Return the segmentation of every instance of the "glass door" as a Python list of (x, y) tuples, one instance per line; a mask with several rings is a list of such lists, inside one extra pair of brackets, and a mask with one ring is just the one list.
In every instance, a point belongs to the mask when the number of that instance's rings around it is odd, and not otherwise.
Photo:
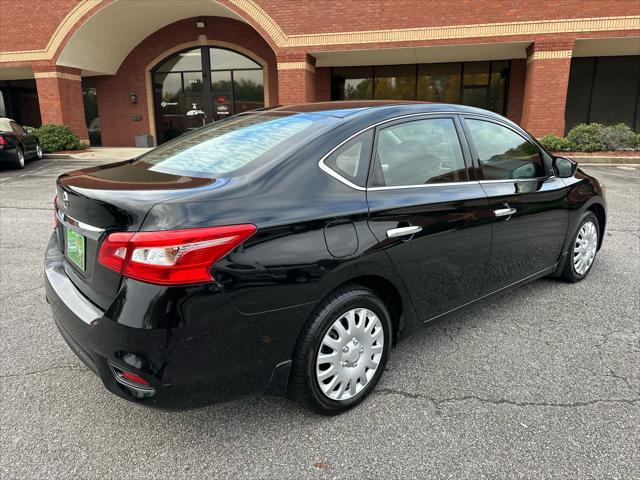
[(174, 54), (159, 64), (152, 72), (157, 139), (157, 143), (161, 144), (186, 132), (200, 127), (210, 122), (220, 120), (240, 112), (264, 106), (263, 67), (246, 56), (227, 49), (207, 46), (195, 48)]
[(214, 120), (219, 120), (234, 114), (233, 101), (233, 96), (232, 73), (229, 69), (222, 71), (212, 71), (212, 81), (213, 111)]

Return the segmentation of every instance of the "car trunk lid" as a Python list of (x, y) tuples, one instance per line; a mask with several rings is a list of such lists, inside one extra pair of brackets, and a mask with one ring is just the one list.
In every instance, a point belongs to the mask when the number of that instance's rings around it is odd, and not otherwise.
[(150, 209), (158, 203), (202, 190), (218, 188), (226, 182), (210, 178), (192, 177), (152, 171), (142, 165), (130, 162), (114, 164), (74, 171), (59, 177), (57, 183), (57, 213), (59, 225), (57, 232), (60, 248), (64, 255), (65, 271), (76, 287), (94, 303), (104, 309), (108, 308), (118, 292), (122, 279), (121, 275), (105, 267), (98, 262), (98, 255), (102, 242), (110, 232), (138, 231)]

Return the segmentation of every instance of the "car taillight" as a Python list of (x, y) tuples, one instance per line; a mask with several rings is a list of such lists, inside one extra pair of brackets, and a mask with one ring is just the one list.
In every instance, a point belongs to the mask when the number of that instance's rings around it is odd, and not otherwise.
[(145, 282), (166, 285), (178, 285), (204, 283), (213, 281), (210, 270), (211, 266), (251, 236), (256, 230), (255, 224), (236, 225), (179, 230), (129, 233), (130, 232), (119, 232), (110, 234), (104, 241), (100, 250), (98, 259), (101, 264), (127, 277)]
[(0, 136), (0, 145), (7, 145), (8, 143), (6, 139), (1, 135)]

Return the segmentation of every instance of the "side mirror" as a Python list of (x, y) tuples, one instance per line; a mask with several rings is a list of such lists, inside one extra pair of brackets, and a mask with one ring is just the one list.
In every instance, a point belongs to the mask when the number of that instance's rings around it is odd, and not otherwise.
[(553, 167), (556, 175), (561, 178), (569, 178), (575, 175), (577, 171), (578, 166), (577, 162), (565, 157), (554, 157), (553, 162)]

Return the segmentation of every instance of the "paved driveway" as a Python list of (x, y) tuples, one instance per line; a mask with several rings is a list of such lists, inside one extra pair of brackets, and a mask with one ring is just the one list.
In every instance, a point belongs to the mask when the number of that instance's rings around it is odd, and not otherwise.
[(610, 221), (604, 246), (588, 279), (576, 286), (544, 279), (465, 311), (448, 320), (432, 324), (394, 350), (387, 371), (374, 394), (355, 410), (335, 418), (321, 418), (284, 399), (252, 398), (185, 412), (159, 412), (126, 402), (110, 394), (70, 351), (56, 330), (44, 298), (41, 257), (52, 228), (52, 202), (55, 176), (66, 170), (86, 166), (86, 162), (42, 161), (19, 173), (0, 169), (0, 477), (5, 478), (233, 478), (630, 478), (640, 476), (640, 169), (627, 167), (587, 167), (609, 186)]

